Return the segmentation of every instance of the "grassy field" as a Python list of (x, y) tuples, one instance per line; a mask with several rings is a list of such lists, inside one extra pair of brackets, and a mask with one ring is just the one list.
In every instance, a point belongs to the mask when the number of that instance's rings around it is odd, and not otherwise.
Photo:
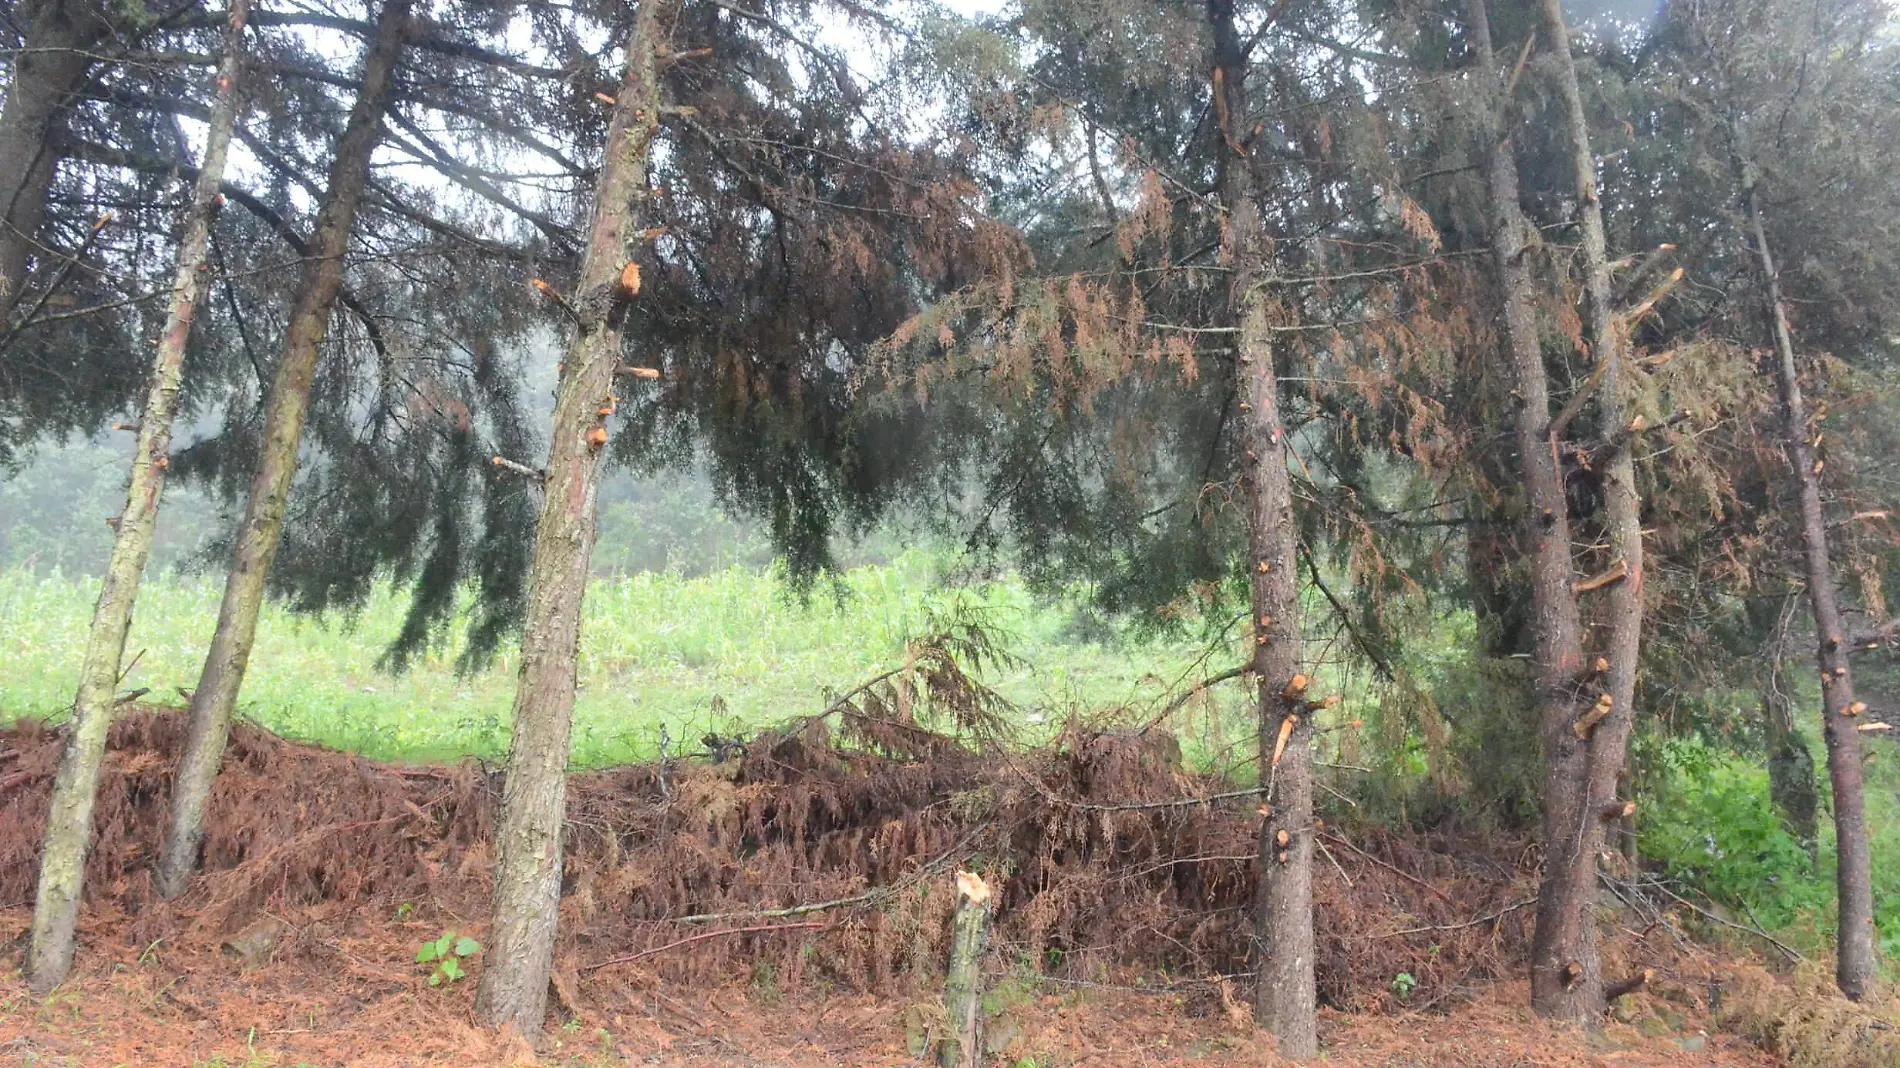
[[(1145, 708), (1158, 702), (1203, 652), (1200, 643), (1140, 641), (1101, 627), (1078, 628), (1073, 608), (1040, 604), (1014, 579), (944, 589), (935, 560), (917, 552), (886, 566), (855, 569), (844, 576), (840, 597), (823, 587), (803, 606), (771, 570), (735, 568), (690, 579), (654, 572), (596, 581), (588, 596), (575, 723), (575, 763), (587, 767), (654, 757), (666, 737), (670, 752), (696, 748), (707, 731), (742, 732), (817, 711), (836, 693), (900, 661), (906, 639), (926, 631), (932, 616), (962, 605), (982, 608), (1026, 665), (987, 680), (1023, 708), (1025, 724), (1052, 723), (1072, 708)], [(264, 614), (239, 713), (280, 734), (385, 759), (434, 760), (498, 756), (505, 750), (516, 663), (512, 653), (477, 675), (456, 675), (457, 636), (401, 676), (379, 671), (375, 661), (397, 631), (403, 602), (385, 592), (354, 619), (310, 619), (271, 607)], [(0, 719), (58, 717), (71, 704), (97, 584), (95, 579), (19, 569), (0, 572)], [(194, 686), (222, 590), (214, 579), (164, 575), (147, 580), (127, 650), (134, 663), (121, 686), (150, 688), (150, 700), (180, 702), (179, 688)], [(1196, 720), (1190, 746), (1204, 755), (1244, 739), (1234, 691)], [(1238, 651), (1214, 659), (1223, 667)]]

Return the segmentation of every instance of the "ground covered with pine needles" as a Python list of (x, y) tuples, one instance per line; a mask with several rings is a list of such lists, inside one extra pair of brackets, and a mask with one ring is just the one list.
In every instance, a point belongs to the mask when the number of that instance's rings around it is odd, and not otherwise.
[[(999, 1065), (1273, 1062), (1246, 1018), (1246, 947), (1258, 800), (1185, 769), (1171, 735), (1070, 725), (1052, 745), (1029, 749), (981, 745), (980, 723), (956, 737), (924, 728), (899, 707), (866, 700), (757, 738), (721, 759), (578, 774), (572, 782), (562, 932), (543, 1064), (913, 1064), (933, 1033), (955, 866), (975, 866), (1000, 892), (989, 970), (988, 1036)], [(0, 1054), (19, 1064), (532, 1064), (527, 1048), (472, 1026), (473, 974), (447, 982), (416, 951), (449, 931), (482, 939), (499, 775), (492, 767), (389, 766), (239, 728), (217, 787), (202, 879), (182, 900), (158, 901), (149, 876), (183, 724), (175, 710), (139, 708), (115, 726), (99, 804), (78, 975), (50, 997), (31, 997), (17, 979), (18, 954), (30, 916), (37, 841), (61, 737), (31, 722), (0, 733), (0, 928), (14, 950), (0, 982)], [(1532, 1019), (1521, 981), (1536, 857), (1523, 842), (1346, 825), (1319, 827), (1318, 970), (1327, 1055), (1338, 1064), (1900, 1064), (1891, 1006), (1849, 1007), (1808, 970), (1779, 976), (1745, 953), (1697, 944), (1674, 911), (1636, 907), (1616, 914), (1605, 971), (1656, 977), (1597, 1035), (1553, 1029)]]

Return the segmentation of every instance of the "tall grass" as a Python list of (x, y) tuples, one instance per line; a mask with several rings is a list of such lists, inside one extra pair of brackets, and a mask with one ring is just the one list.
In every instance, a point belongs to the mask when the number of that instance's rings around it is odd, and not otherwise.
[[(1064, 709), (1152, 705), (1204, 652), (1198, 642), (1141, 640), (1098, 625), (1081, 634), (1073, 607), (1039, 603), (1016, 578), (946, 589), (933, 558), (912, 552), (889, 566), (856, 568), (800, 604), (775, 570), (735, 568), (691, 578), (655, 572), (595, 581), (588, 595), (575, 718), (575, 762), (592, 767), (696, 749), (707, 732), (742, 733), (821, 709), (833, 693), (898, 662), (906, 642), (958, 603), (981, 610), (1024, 663), (986, 681), (1024, 708), (1026, 724), (1053, 721)], [(498, 757), (505, 751), (517, 661), (511, 651), (482, 673), (458, 676), (452, 668), (463, 641), (459, 627), (401, 676), (378, 670), (377, 659), (396, 634), (404, 605), (394, 591), (384, 590), (350, 618), (313, 619), (266, 607), (239, 714), (277, 733), (383, 759), (426, 761)], [(59, 717), (71, 703), (98, 583), (95, 579), (15, 569), (0, 572), (0, 720)], [(213, 579), (158, 574), (146, 582), (128, 649), (129, 668), (121, 689), (150, 688), (149, 700), (177, 702), (194, 683), (215, 620), (220, 587)], [(1202, 713), (1198, 748), (1243, 735), (1216, 698)]]

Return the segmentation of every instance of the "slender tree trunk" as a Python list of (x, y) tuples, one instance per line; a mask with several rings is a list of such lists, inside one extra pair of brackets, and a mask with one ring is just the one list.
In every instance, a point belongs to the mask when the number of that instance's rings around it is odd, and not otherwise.
[(1240, 327), (1236, 368), (1249, 516), (1248, 568), (1253, 588), (1254, 675), (1258, 686), (1258, 739), (1261, 773), (1267, 787), (1257, 863), (1255, 1019), (1277, 1037), (1280, 1054), (1296, 1061), (1317, 1055), (1317, 1037), (1311, 875), (1313, 848), (1313, 771), (1305, 676), (1300, 675), (1301, 639), (1297, 549), (1286, 436), (1280, 416), (1266, 277), (1269, 257), (1250, 156), (1245, 150), (1246, 64), (1232, 0), (1209, 0), (1209, 14), (1214, 36), (1220, 133), (1227, 150), (1222, 161), (1221, 199), (1227, 211), (1235, 269), (1229, 293), (1229, 313)]
[(206, 281), (205, 258), (229, 144), (241, 107), (236, 85), (242, 68), (248, 0), (232, 0), (205, 151), (180, 245), (169, 317), (154, 358), (152, 377), (139, 426), (126, 506), (118, 523), (115, 544), (95, 612), (73, 714), (49, 806), (27, 970), (32, 988), (43, 993), (62, 982), (70, 971), (99, 773), (111, 719), (125, 643), (150, 546), (169, 462), (171, 432), (177, 410), (186, 342)]
[(1601, 1003), (1601, 973), (1593, 942), (1577, 927), (1595, 899), (1594, 879), (1550, 878), (1552, 872), (1573, 871), (1584, 859), (1595, 860), (1590, 841), (1600, 841), (1600, 828), (1587, 807), (1588, 746), (1572, 732), (1580, 711), (1575, 693), (1583, 666), (1579, 612), (1572, 584), (1569, 525), (1557, 457), (1548, 440), (1549, 395), (1536, 319), (1534, 284), (1526, 257), (1534, 239), (1519, 204), (1518, 175), (1504, 126), (1509, 108), (1492, 44), (1485, 0), (1469, 0), (1470, 29), (1480, 77), (1492, 97), (1480, 148), (1490, 204), (1493, 258), (1503, 293), (1502, 332), (1516, 394), (1515, 434), (1526, 498), (1526, 537), (1532, 549), (1531, 579), (1535, 682), (1546, 769), (1544, 807), (1545, 880), (1541, 883), (1532, 960), (1532, 1004), (1544, 1012), (1570, 1016), (1569, 1005)]
[[(1594, 975), (1598, 938), (1595, 909), (1598, 862), (1608, 824), (1595, 815), (1615, 809), (1632, 726), (1644, 609), (1644, 550), (1633, 458), (1635, 435), (1622, 433), (1629, 424), (1619, 391), (1623, 365), (1629, 356), (1626, 329), (1613, 302), (1609, 260), (1588, 124), (1560, 0), (1543, 0), (1566, 115), (1585, 256), (1588, 339), (1602, 376), (1594, 397), (1604, 432), (1621, 441), (1604, 466), (1604, 492), (1610, 567), (1622, 566), (1627, 575), (1604, 591), (1608, 631), (1602, 657), (1608, 661), (1604, 692), (1610, 708), (1583, 741), (1585, 782), (1561, 789), (1584, 789), (1583, 818), (1576, 826), (1575, 843), (1548, 850), (1543, 880), (1567, 882), (1569, 886), (1544, 896), (1561, 900), (1574, 914), (1557, 917), (1540, 913), (1540, 939), (1549, 958), (1577, 962)], [(1582, 1022), (1595, 1019), (1604, 1008), (1600, 985), (1594, 980), (1532, 988), (1534, 1008), (1545, 1014)], [(1547, 918), (1556, 924), (1548, 943), (1542, 938), (1541, 925)], [(1553, 435), (1550, 448), (1560, 446)]]
[(186, 742), (174, 780), (168, 836), (158, 866), (158, 890), (167, 898), (184, 892), (197, 865), (211, 789), (225, 749), (231, 719), (253, 645), (267, 578), (278, 548), (319, 355), (343, 279), (344, 261), (374, 149), (380, 140), (384, 112), (409, 29), (411, 0), (386, 0), (367, 55), (358, 94), (337, 149), (288, 324), (285, 346), (270, 390), (263, 441), (211, 645), (191, 701)]
[(637, 206), (647, 195), (648, 165), (661, 107), (658, 58), (673, 0), (641, 0), (628, 38), (626, 71), (615, 102), (596, 188), (588, 247), (570, 306), (579, 319), (559, 379), (542, 509), (532, 566), (511, 745), (497, 833), (498, 858), (487, 956), (477, 995), (477, 1015), (494, 1026), (512, 1026), (531, 1039), (541, 1034), (558, 917), (571, 718), (576, 680), (575, 660), (596, 524), (597, 497), (626, 301), (638, 291), (638, 274), (632, 263), (641, 225)]
[(1823, 685), (1823, 722), (1837, 839), (1838, 947), (1837, 984), (1849, 999), (1861, 1000), (1874, 980), (1876, 968), (1869, 841), (1865, 818), (1861, 742), (1855, 719), (1859, 712), (1849, 662), (1850, 647), (1836, 593), (1827, 540), (1818, 466), (1812, 453), (1798, 370), (1776, 269), (1764, 228), (1753, 177), (1749, 174), (1745, 196), (1752, 236), (1762, 269), (1775, 344), (1775, 369), (1784, 415), (1784, 444), (1799, 485), (1799, 512), (1806, 555), (1808, 595), (1818, 638), (1817, 660)]
[(27, 271), (59, 158), (53, 147), (57, 116), (71, 94), (79, 89), (94, 61), (87, 53), (107, 27), (97, 8), (87, 0), (44, 0), (25, 12), (26, 32), (23, 51), (15, 57), (12, 80), (0, 119), (0, 327), (9, 321), (25, 286)]
[(1242, 429), (1250, 494), (1249, 533), (1256, 649), (1253, 670), (1258, 684), (1260, 765), (1269, 785), (1266, 817), (1261, 824), (1258, 861), (1256, 1019), (1278, 1037), (1280, 1054), (1295, 1061), (1317, 1055), (1315, 955), (1311, 876), (1314, 847), (1312, 712), (1317, 710), (1300, 673), (1301, 621), (1297, 575), (1297, 539), (1285, 436), (1279, 413), (1266, 295), (1257, 288), (1244, 299), (1239, 357), (1243, 396), (1247, 398)]

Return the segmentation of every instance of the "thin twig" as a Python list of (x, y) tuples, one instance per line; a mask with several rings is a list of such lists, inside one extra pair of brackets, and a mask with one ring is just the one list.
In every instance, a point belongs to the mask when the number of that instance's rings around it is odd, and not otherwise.
[(725, 929), (702, 933), (646, 950), (612, 958), (579, 968), (580, 973), (590, 973), (613, 965), (631, 962), (694, 943), (722, 936), (765, 932), (828, 928), (830, 924), (818, 921), (809, 921), (789, 924), (774, 924)]
[(1448, 894), (1427, 882), (1400, 869), (1388, 862), (1374, 856), (1339, 835), (1323, 833), (1319, 837), (1329, 838), (1349, 849), (1360, 856), (1412, 882), (1449, 903), (1453, 900)]
[(1325, 857), (1329, 860), (1344, 882), (1348, 889), (1353, 888), (1353, 882), (1340, 864), (1323, 842), (1316, 837), (1314, 843)]
[(895, 894), (936, 872), (953, 860), (980, 834), (989, 829), (991, 823), (985, 822), (973, 829), (953, 846), (897, 883), (874, 888), (861, 894), (826, 901), (768, 910), (689, 915), (670, 919), (675, 923), (702, 923), (741, 920), (786, 918), (871, 902)]
[(1233, 667), (1203, 679), (1193, 685), (1169, 702), (1139, 733), (1145, 733), (1154, 726), (1165, 721), (1194, 697), (1218, 684), (1244, 675), (1251, 670), (1252, 664)]
[(1655, 889), (1707, 920), (1728, 928), (1757, 936), (1772, 945), (1792, 961), (1805, 962), (1808, 958), (1760, 928), (1734, 922), (1721, 917), (1699, 906), (1671, 890), (1664, 884), (1658, 881), (1648, 881), (1637, 885)]
[(1513, 903), (1493, 913), (1467, 921), (1453, 924), (1429, 925), (1392, 931), (1379, 937), (1394, 937), (1418, 933), (1459, 930), (1482, 925), (1500, 919), (1508, 914), (1536, 903), (1537, 897), (1531, 897)]

